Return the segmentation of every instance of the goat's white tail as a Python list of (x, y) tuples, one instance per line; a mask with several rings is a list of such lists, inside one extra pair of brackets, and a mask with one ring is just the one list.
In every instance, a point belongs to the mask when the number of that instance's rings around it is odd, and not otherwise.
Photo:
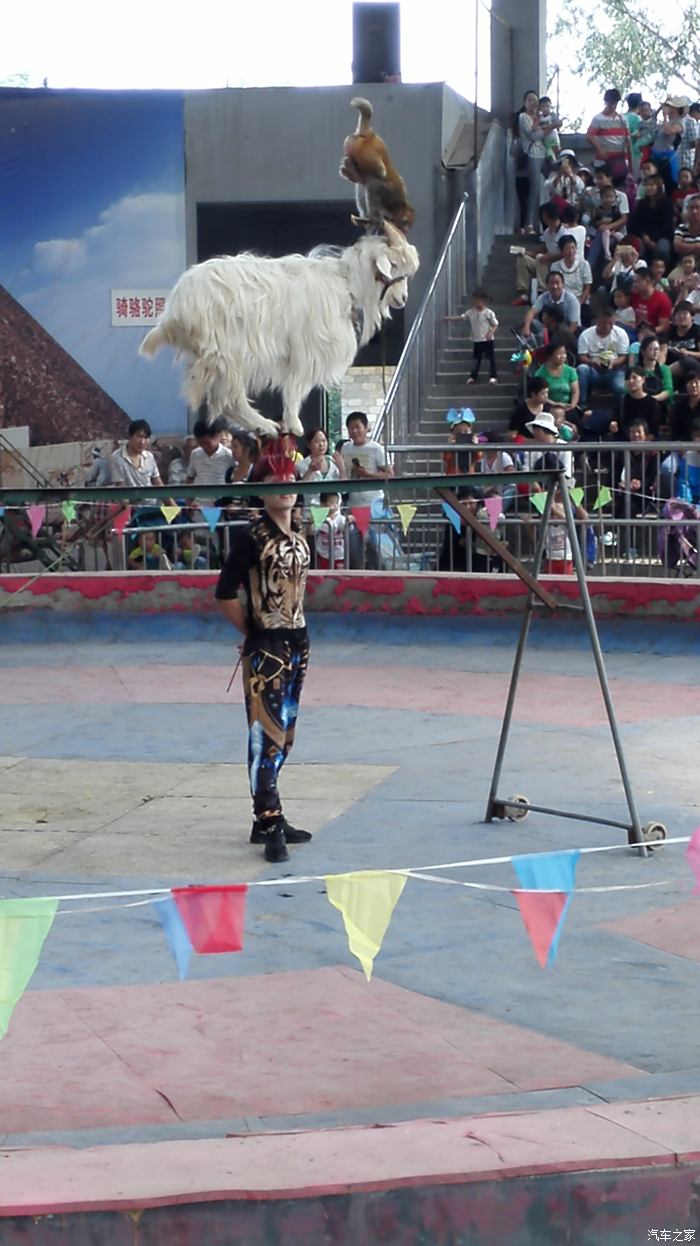
[(158, 324), (147, 333), (147, 334), (140, 344), (138, 350), (139, 355), (147, 357), (153, 357), (163, 345), (169, 344), (167, 336), (163, 329), (162, 325)]

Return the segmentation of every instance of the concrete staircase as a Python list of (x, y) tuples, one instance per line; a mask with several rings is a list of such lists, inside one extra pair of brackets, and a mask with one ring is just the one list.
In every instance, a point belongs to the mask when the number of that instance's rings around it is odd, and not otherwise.
[[(510, 235), (500, 235), (495, 238), (483, 277), (480, 283), (490, 294), (492, 307), (499, 321), (495, 344), (499, 384), (488, 384), (488, 371), (482, 366), (479, 381), (473, 385), (466, 384), (472, 364), (472, 345), (466, 325), (456, 322), (449, 325), (446, 343), (440, 353), (435, 379), (428, 392), (421, 419), (417, 443), (444, 442), (447, 431), (445, 416), (448, 408), (470, 406), (477, 416), (476, 430), (481, 433), (489, 431), (502, 432), (506, 429), (514, 405), (519, 396), (514, 364), (510, 362), (512, 353), (519, 348), (510, 330), (521, 326), (526, 308), (511, 306), (515, 293), (515, 259), (508, 251), (512, 244), (523, 245), (523, 238)], [(466, 304), (454, 310), (462, 312)]]

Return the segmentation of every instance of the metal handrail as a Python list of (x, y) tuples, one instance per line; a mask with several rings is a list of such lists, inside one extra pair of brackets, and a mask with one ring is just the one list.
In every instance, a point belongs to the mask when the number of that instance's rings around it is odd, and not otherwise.
[(448, 230), (432, 275), (409, 333), (373, 431), (374, 439), (381, 441), (401, 387), (409, 377), (412, 370), (417, 371), (418, 359), (417, 350), (427, 319), (429, 310), (433, 304), (436, 290), (459, 232), (463, 235), (466, 222), (466, 210), (469, 196), (464, 194)]

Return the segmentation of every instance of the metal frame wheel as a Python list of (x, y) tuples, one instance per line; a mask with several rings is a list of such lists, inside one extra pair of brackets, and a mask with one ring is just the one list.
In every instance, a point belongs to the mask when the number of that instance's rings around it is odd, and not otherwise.
[(509, 821), (514, 822), (519, 822), (525, 820), (529, 814), (529, 802), (527, 797), (520, 794), (516, 794), (511, 798), (514, 803), (520, 806), (526, 806), (523, 808), (516, 808), (510, 805), (506, 806), (506, 816)]
[(661, 842), (667, 838), (667, 830), (664, 824), (657, 822), (651, 822), (642, 827), (642, 835), (644, 844), (653, 844), (657, 846), (661, 846)]

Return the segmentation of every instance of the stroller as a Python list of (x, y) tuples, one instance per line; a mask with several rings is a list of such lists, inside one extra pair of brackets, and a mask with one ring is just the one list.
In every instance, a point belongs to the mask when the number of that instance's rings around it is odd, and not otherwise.
[(665, 521), (659, 532), (658, 541), (658, 553), (663, 565), (674, 572), (676, 577), (689, 577), (697, 574), (698, 560), (697, 537), (700, 510), (690, 503), (679, 499), (674, 498), (668, 500), (663, 506), (662, 517)]

